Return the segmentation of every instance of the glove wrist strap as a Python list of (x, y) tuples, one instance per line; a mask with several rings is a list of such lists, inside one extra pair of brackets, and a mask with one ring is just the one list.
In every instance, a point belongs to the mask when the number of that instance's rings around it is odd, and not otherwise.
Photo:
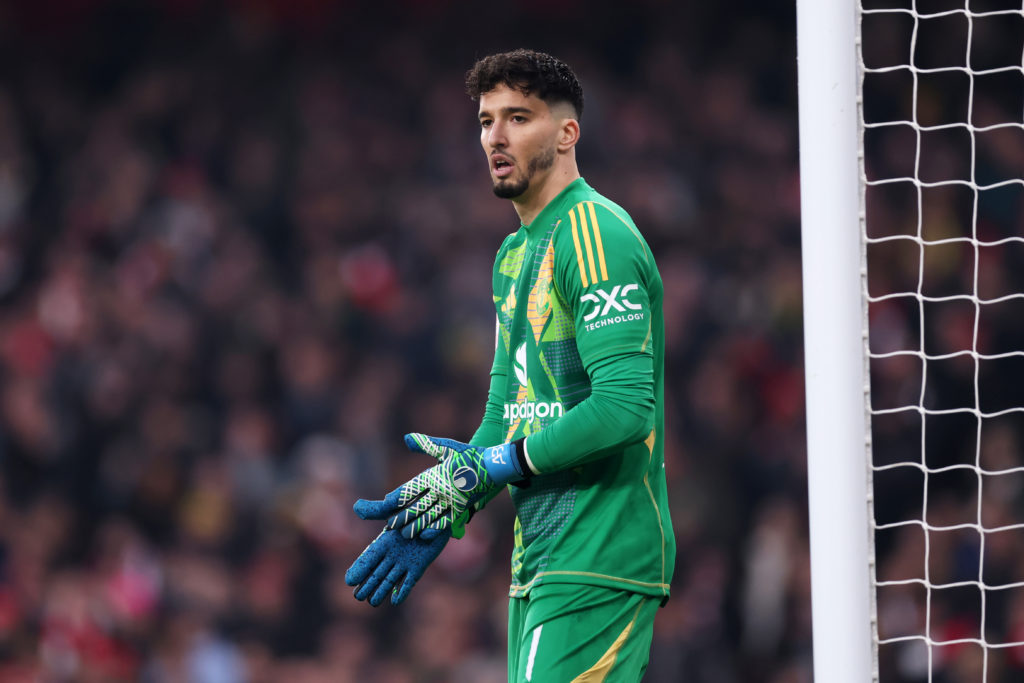
[(524, 479), (528, 479), (533, 476), (533, 472), (530, 467), (526, 455), (525, 436), (512, 442), (514, 456), (517, 461), (517, 469)]
[(528, 478), (530, 470), (526, 464), (523, 448), (523, 438), (516, 441), (488, 448), (483, 452), (483, 463), (489, 476), (498, 484), (504, 484)]

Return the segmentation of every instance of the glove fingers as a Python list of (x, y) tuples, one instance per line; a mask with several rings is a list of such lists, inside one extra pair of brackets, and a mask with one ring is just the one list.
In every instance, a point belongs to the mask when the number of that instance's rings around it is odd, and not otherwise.
[(361, 601), (375, 593), (378, 589), (382, 582), (386, 580), (388, 574), (395, 565), (394, 559), (386, 557), (376, 568), (366, 581), (353, 592), (356, 599)]
[(426, 529), (420, 538), (425, 540), (430, 532), (432, 540), (422, 550), (423, 554), (418, 556), (416, 561), (409, 564), (407, 572), (401, 586), (392, 590), (391, 601), (396, 606), (406, 599), (414, 586), (423, 575), (427, 568), (442, 551), (452, 536), (451, 530)]
[(442, 532), (449, 530), (453, 530), (454, 521), (452, 519), (450, 514), (446, 514), (436, 520), (420, 533), (420, 537), (429, 542)]
[(380, 520), (385, 519), (396, 512), (399, 508), (399, 500), (400, 492), (402, 487), (398, 487), (383, 499), (374, 501), (362, 499), (357, 500), (353, 507), (356, 514), (363, 520)]
[(439, 531), (443, 530), (451, 526), (451, 521), (450, 508), (446, 507), (442, 507), (438, 504), (415, 519), (412, 523), (408, 524), (402, 528), (402, 535), (406, 538), (413, 538), (417, 536), (427, 541), (432, 539), (425, 537), (422, 534), (431, 529)]
[(384, 538), (384, 531), (364, 550), (347, 571), (345, 577), (346, 583), (351, 586), (357, 586), (363, 583), (370, 574), (378, 565), (387, 552), (388, 544)]
[(389, 572), (369, 600), (370, 604), (375, 607), (380, 605), (388, 596), (392, 591), (392, 589), (407, 571), (403, 565), (395, 565)]
[(417, 497), (409, 501), (399, 510), (388, 519), (384, 527), (389, 530), (403, 527), (412, 523), (438, 505), (438, 499), (435, 493), (428, 489), (423, 489)]
[(445, 453), (445, 449), (438, 445), (432, 437), (419, 433), (405, 434), (404, 440), (407, 447), (410, 451), (422, 453), (431, 456), (440, 462), (444, 460)]
[(414, 586), (422, 574), (422, 571), (416, 572), (411, 571), (407, 573), (401, 587), (392, 591), (391, 602), (394, 605), (399, 605), (406, 599)]
[[(401, 503), (397, 503), (390, 516), (385, 524), (385, 529), (390, 530), (398, 527), (416, 518), (422, 511), (431, 507), (435, 504), (436, 496), (427, 488), (423, 488), (416, 495)], [(400, 497), (402, 489), (409, 483), (392, 492)]]
[(404, 440), (407, 447), (412, 451), (427, 454), (441, 462), (443, 462), (453, 455), (472, 448), (469, 444), (446, 438), (433, 437), (419, 433), (406, 434)]
[(444, 520), (449, 516), (450, 508), (443, 506), (441, 501), (432, 495), (429, 499), (424, 499), (416, 509), (406, 509), (394, 516), (388, 520), (387, 529), (401, 529), (404, 537), (410, 539), (416, 537), (428, 527), (433, 525), (438, 529), (445, 528)]

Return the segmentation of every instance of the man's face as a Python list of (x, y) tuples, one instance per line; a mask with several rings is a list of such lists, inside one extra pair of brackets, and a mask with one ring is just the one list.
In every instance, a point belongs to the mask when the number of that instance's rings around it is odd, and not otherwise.
[(513, 199), (522, 196), (529, 190), (540, 186), (556, 159), (560, 119), (556, 119), (548, 105), (544, 101), (533, 95), (526, 95), (503, 84), (480, 96), (479, 117), (481, 128), (481, 144), (488, 158), (494, 193), (501, 198)]

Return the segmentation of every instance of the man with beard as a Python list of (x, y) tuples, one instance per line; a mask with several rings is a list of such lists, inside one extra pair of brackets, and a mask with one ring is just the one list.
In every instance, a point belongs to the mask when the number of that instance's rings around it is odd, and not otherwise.
[(479, 105), (480, 137), (496, 195), (511, 200), (521, 224), (499, 248), (493, 272), (493, 298), (497, 315), (496, 347), (483, 423), (467, 443), (417, 434), (405, 436), (409, 449), (436, 457), (438, 463), (378, 501), (359, 500), (354, 508), (361, 519), (387, 519), (384, 530), (356, 561), (346, 577), (358, 597), (379, 605), (389, 593), (398, 604), (452, 536), (460, 537), (469, 518), (502, 490), (509, 489), (517, 510), (509, 612), (508, 672), (510, 681), (638, 681), (646, 670), (656, 609), (667, 599), (676, 552), (668, 508), (664, 464), (662, 281), (649, 248), (626, 211), (590, 187), (578, 172), (575, 150), (579, 139), (584, 93), (573, 71), (560, 60), (536, 51), (518, 50), (481, 58), (467, 74), (467, 92)]

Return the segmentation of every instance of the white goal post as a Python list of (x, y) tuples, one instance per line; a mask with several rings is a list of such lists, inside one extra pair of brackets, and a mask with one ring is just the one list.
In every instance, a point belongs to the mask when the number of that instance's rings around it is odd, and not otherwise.
[(857, 14), (853, 0), (797, 0), (797, 25), (805, 360), (813, 636), (815, 680), (830, 683), (863, 683), (877, 679), (873, 650), (869, 493), (867, 389), (862, 272), (860, 161), (858, 121)]

